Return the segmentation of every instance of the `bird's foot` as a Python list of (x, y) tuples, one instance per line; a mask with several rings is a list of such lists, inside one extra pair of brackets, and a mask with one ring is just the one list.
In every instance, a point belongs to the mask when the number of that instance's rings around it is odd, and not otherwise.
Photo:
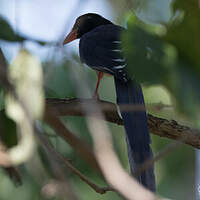
[(92, 97), (92, 99), (96, 100), (100, 100), (100, 98), (98, 94), (98, 93), (95, 92)]

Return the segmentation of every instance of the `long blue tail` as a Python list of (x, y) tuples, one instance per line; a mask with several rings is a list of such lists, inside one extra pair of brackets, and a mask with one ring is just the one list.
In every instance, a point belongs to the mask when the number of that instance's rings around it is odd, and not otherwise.
[[(131, 172), (133, 174), (136, 168), (140, 166), (144, 161), (153, 157), (153, 154), (150, 145), (151, 141), (147, 121), (147, 117), (145, 109), (138, 111), (120, 111), (123, 119), (126, 132), (126, 138), (128, 154)], [(144, 100), (142, 90), (140, 85), (133, 80), (130, 80), (126, 83), (116, 78), (115, 79), (115, 83), (117, 98), (117, 103), (119, 104), (144, 105)], [(136, 177), (139, 182), (147, 188), (152, 191), (156, 191), (155, 185), (155, 181), (154, 170), (153, 166)]]

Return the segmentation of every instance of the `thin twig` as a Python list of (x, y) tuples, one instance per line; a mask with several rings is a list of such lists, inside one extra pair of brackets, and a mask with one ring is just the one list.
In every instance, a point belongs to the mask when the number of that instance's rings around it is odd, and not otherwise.
[(109, 191), (114, 191), (114, 189), (110, 187), (100, 187), (95, 184), (91, 181), (78, 170), (74, 167), (73, 166), (67, 159), (54, 149), (52, 145), (46, 140), (44, 143), (43, 141), (43, 143), (48, 150), (49, 152), (54, 154), (56, 158), (56, 160), (58, 160), (68, 168), (75, 174), (80, 177), (80, 179), (87, 183), (88, 185), (98, 193), (103, 194)]
[(153, 159), (149, 159), (147, 160), (140, 166), (135, 170), (134, 175), (137, 176), (141, 174), (143, 172), (149, 168), (156, 162), (160, 160), (168, 154), (173, 151), (183, 143), (176, 141), (174, 142), (173, 142), (169, 144), (158, 153), (155, 155)]
[(55, 151), (52, 147), (51, 149), (51, 144), (48, 142), (47, 137), (46, 135), (41, 132), (39, 128), (34, 123), (34, 131), (36, 136), (39, 141), (39, 142), (44, 149), (47, 157), (53, 170), (54, 175), (59, 185), (59, 189), (60, 195), (64, 198), (68, 197), (69, 199), (78, 200), (78, 199), (77, 195), (73, 192), (71, 185), (71, 183), (65, 178), (65, 174), (62, 167), (60, 165), (57, 160), (57, 154), (56, 156)]
[(87, 183), (88, 185), (98, 193), (103, 194), (109, 191), (113, 191), (117, 192), (114, 189), (108, 186), (109, 187), (102, 187), (98, 186), (92, 182), (78, 170), (72, 166), (70, 162), (60, 154), (57, 152), (55, 152), (56, 154), (62, 162), (63, 163), (69, 168), (70, 168), (73, 173), (80, 177), (80, 179)]

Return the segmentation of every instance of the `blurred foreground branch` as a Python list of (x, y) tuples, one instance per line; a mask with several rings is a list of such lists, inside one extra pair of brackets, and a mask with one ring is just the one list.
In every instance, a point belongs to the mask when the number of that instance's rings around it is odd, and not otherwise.
[(3, 167), (3, 168), (9, 176), (16, 186), (22, 185), (22, 181), (21, 176), (17, 168), (12, 166), (11, 165), (9, 161), (9, 156), (6, 152), (7, 148), (6, 147), (2, 142), (0, 138), (0, 166)]
[[(152, 115), (148, 114), (148, 122), (150, 130), (151, 133), (157, 135), (161, 137), (164, 137), (180, 141), (184, 143), (192, 146), (196, 148), (200, 149), (200, 133), (199, 131), (186, 126), (181, 125), (177, 123), (177, 122), (173, 120), (169, 120), (161, 118), (156, 117)], [(83, 108), (84, 105), (90, 105), (90, 106), (95, 103), (97, 103), (92, 99), (79, 99), (75, 98), (61, 99), (55, 99), (51, 98), (53, 99), (46, 99), (46, 107), (51, 109), (56, 116), (85, 116), (85, 114)], [(98, 105), (104, 114), (105, 116), (105, 120), (109, 122), (118, 124), (119, 125), (123, 125), (123, 120), (119, 117), (116, 106), (114, 103), (108, 102), (102, 100), (98, 100)], [(141, 109), (141, 108), (137, 106), (135, 110)], [(133, 108), (130, 110), (134, 110), (134, 105)], [(182, 141), (181, 138), (185, 138)]]
[(103, 114), (100, 109), (97, 102), (95, 100), (92, 106), (86, 104), (82, 106), (86, 114), (87, 123), (92, 137), (94, 142), (94, 151), (98, 162), (104, 176), (108, 183), (126, 199), (136, 200), (137, 199), (146, 200), (150, 200), (161, 199), (153, 193), (145, 188), (141, 185), (123, 169), (113, 148), (111, 135), (108, 127), (105, 122)]

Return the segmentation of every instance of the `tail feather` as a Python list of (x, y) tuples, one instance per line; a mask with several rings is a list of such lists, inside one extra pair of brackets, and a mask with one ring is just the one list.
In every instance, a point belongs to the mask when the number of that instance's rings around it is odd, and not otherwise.
[[(151, 141), (147, 121), (147, 117), (145, 109), (141, 109), (141, 107), (138, 107), (139, 111), (120, 111), (123, 119), (126, 132), (126, 136), (128, 156), (131, 170), (131, 173), (134, 174), (136, 168), (140, 166), (145, 161), (153, 157), (153, 154), (150, 145)], [(140, 105), (144, 106), (144, 100), (142, 90), (139, 84), (137, 84), (134, 80), (130, 80), (127, 82), (123, 82), (115, 77), (115, 84), (118, 104), (126, 104), (124, 105), (131, 104)], [(142, 173), (138, 176), (136, 176), (137, 180), (147, 188), (152, 191), (155, 191), (155, 179), (153, 166)]]

